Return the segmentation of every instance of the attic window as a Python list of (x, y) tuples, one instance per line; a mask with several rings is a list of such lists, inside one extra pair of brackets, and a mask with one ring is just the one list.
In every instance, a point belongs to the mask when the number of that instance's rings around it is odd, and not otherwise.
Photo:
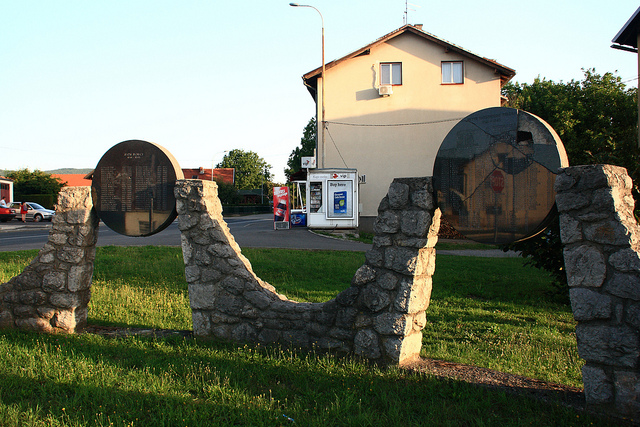
[(402, 85), (402, 63), (380, 63), (380, 85)]
[(457, 61), (455, 62), (442, 62), (442, 84), (460, 84), (464, 83), (463, 74), (463, 61)]

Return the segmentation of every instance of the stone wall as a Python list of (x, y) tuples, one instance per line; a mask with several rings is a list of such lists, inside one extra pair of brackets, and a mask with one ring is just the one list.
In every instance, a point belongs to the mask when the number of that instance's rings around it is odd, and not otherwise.
[(98, 225), (98, 219), (92, 207), (90, 187), (64, 187), (59, 195), (56, 211), (48, 241), (37, 256), (23, 272), (0, 286), (0, 327), (26, 329), (44, 332), (60, 332), (73, 333), (86, 325)]
[(556, 201), (560, 217), (561, 238), (564, 245), (564, 257), (573, 313), (578, 322), (576, 333), (579, 355), (587, 361), (582, 372), (587, 404), (632, 417), (640, 416), (640, 372), (639, 368), (640, 344), (640, 284), (639, 229), (633, 214), (634, 202), (631, 193), (632, 183), (624, 168), (606, 165), (563, 168), (556, 180)]
[(366, 263), (357, 270), (349, 287), (329, 302), (318, 304), (291, 301), (255, 275), (249, 262), (242, 254), (222, 217), (222, 211), (215, 182), (192, 180), (178, 180), (175, 190), (186, 275), (193, 316), (194, 334), (238, 341), (291, 344), (298, 347), (354, 353), (380, 364), (404, 364), (418, 357), (431, 291), (431, 276), (434, 272), (435, 246), (439, 224), (439, 214), (434, 205), (431, 178), (395, 179), (380, 205), (373, 248), (366, 255)]

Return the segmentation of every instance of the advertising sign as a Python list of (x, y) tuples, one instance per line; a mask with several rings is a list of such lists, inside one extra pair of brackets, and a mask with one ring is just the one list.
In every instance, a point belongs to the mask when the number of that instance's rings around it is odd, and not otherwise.
[(273, 190), (274, 221), (275, 222), (289, 222), (290, 218), (289, 187), (274, 187)]
[(330, 203), (329, 206), (330, 208), (327, 217), (330, 218), (353, 218), (353, 180), (331, 180), (327, 182), (328, 199)]
[(316, 158), (314, 157), (302, 157), (301, 160), (301, 164), (302, 168), (316, 168)]

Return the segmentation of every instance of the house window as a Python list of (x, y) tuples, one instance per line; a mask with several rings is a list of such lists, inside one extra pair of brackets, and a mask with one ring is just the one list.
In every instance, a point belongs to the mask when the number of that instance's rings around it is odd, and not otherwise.
[(463, 62), (459, 61), (460, 62), (442, 62), (442, 84), (463, 84)]
[(402, 85), (402, 63), (380, 63), (380, 85)]

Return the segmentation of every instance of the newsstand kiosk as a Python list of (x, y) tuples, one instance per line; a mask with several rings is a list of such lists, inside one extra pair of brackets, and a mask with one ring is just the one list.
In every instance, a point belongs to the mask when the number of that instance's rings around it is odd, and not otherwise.
[(307, 174), (306, 187), (306, 202), (305, 206), (307, 227), (318, 229), (350, 229), (358, 227), (359, 210), (358, 185), (357, 169), (309, 169)]

